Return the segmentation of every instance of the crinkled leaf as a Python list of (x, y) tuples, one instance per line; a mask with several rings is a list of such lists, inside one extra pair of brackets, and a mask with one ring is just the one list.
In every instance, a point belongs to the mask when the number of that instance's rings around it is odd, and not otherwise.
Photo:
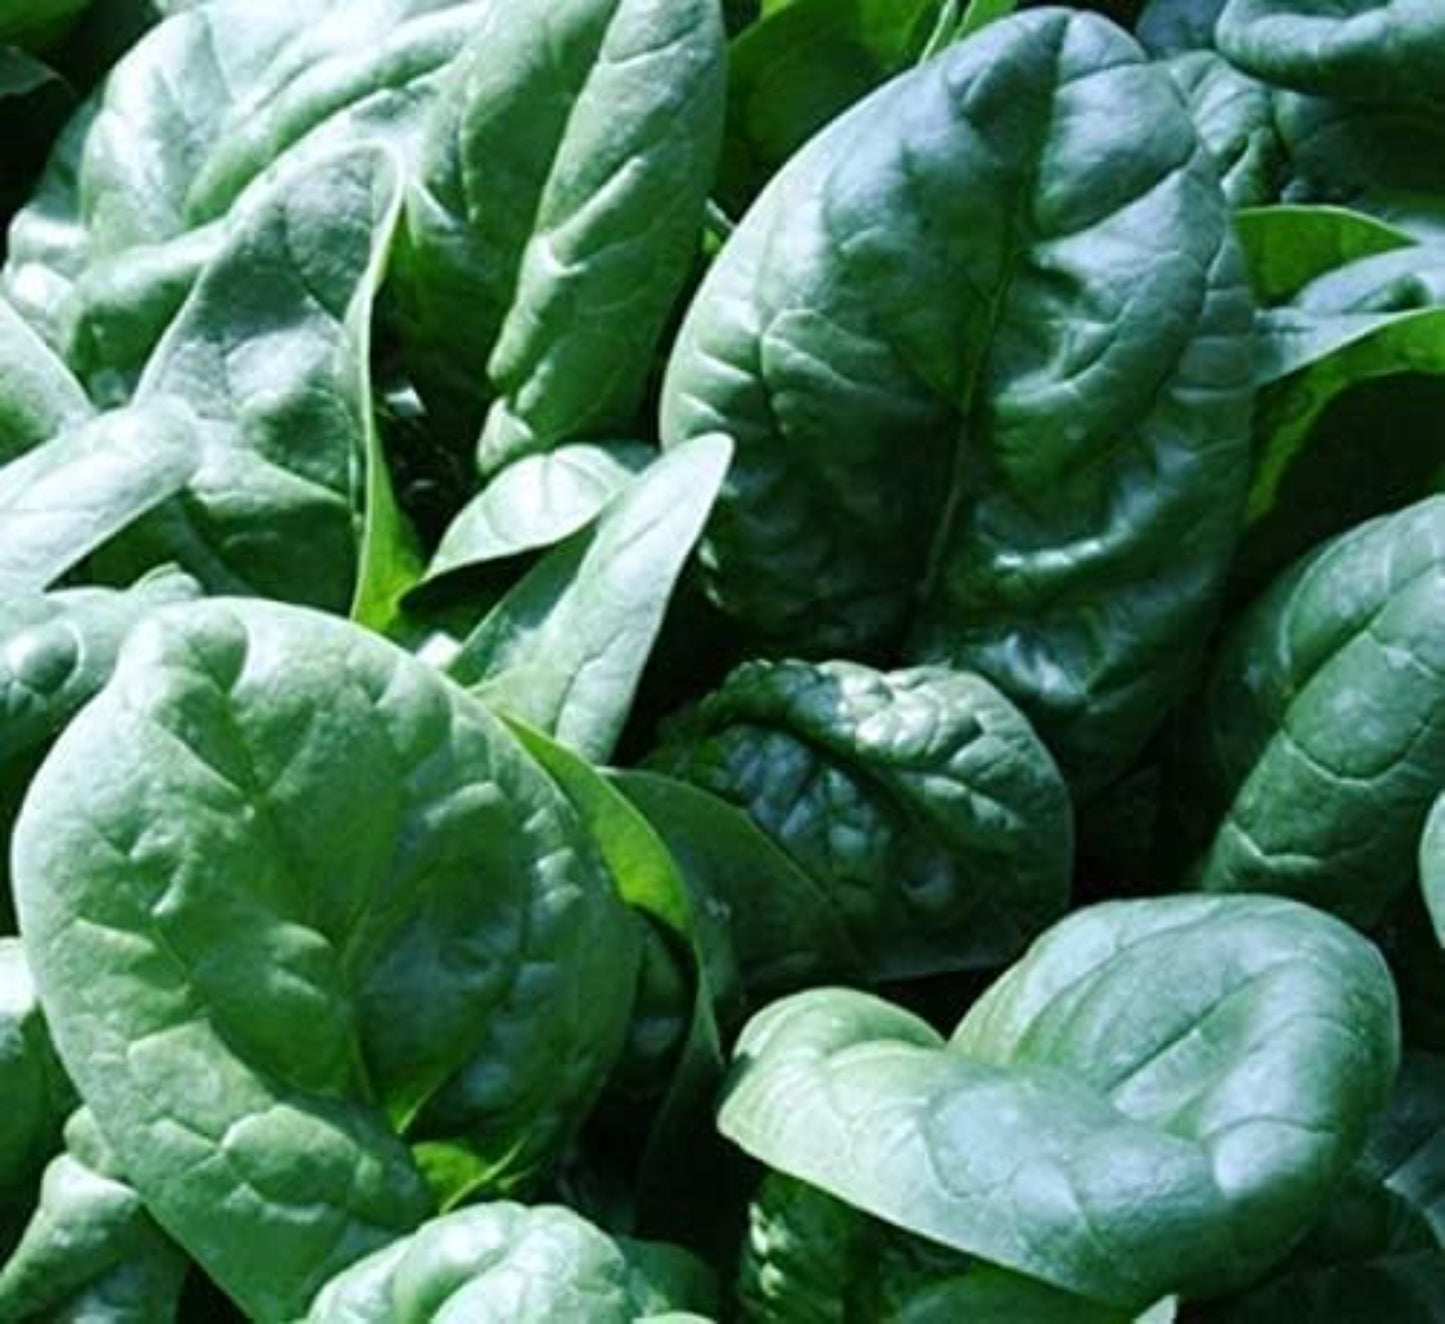
[(1219, 646), (1210, 679), (1181, 742), (1177, 797), (1207, 841), (1197, 868), (1197, 885), (1211, 891), (1284, 893), (1366, 924), (1374, 922), (1415, 877), (1418, 846), (1427, 814), (1445, 779), (1445, 635), (1439, 627), (1445, 608), (1445, 497), (1437, 497), (1360, 526), (1322, 546), (1281, 577), (1232, 625)]
[(490, 704), (516, 716), (595, 761), (607, 761), (621, 733), (676, 582), (695, 545), (727, 471), (733, 448), (726, 438), (713, 435), (664, 456), (606, 506), (593, 526), (571, 537), (542, 560), (486, 617), (448, 669), (456, 680), (476, 690)]
[(14, 862), (20, 922), (59, 1051), (128, 1177), (158, 1221), (253, 1316), (290, 1319), (332, 1273), (424, 1219), (431, 1202), (405, 1143), (457, 1138), (490, 1162), (490, 1190), (508, 1191), (537, 1178), (579, 1124), (620, 1046), (633, 986), (637, 938), (588, 837), (565, 800), (492, 715), (429, 668), (356, 626), (314, 612), (253, 601), (214, 600), (157, 614), (128, 640), (110, 685), (66, 730), (32, 784), (15, 836)]
[(1260, 898), (1170, 898), (1099, 906), (1078, 912), (1052, 930), (975, 1005), (946, 1044), (926, 1023), (867, 994), (822, 988), (782, 1000), (754, 1018), (737, 1043), (733, 1076), (718, 1118), (722, 1131), (757, 1158), (898, 1226), (1103, 1304), (1139, 1311), (1171, 1292), (1211, 1294), (1248, 1282), (1283, 1254), (1311, 1223), (1361, 1150), (1369, 1118), (1388, 1100), (1399, 1049), (1393, 984), (1377, 951), (1348, 927), (1293, 902)]
[(1227, 0), (1214, 35), (1219, 48), (1229, 59), (1257, 77), (1302, 92), (1345, 97), (1411, 101), (1439, 110), (1445, 83), (1445, 9), (1426, 0)]
[(423, 1320), (446, 1324), (631, 1324), (677, 1309), (712, 1309), (717, 1289), (708, 1268), (674, 1246), (610, 1237), (564, 1206), (499, 1203), (463, 1209), (435, 1220), (341, 1274), (317, 1297), (306, 1317), (307, 1324), (388, 1324)]
[(1214, 27), (1227, 0), (1146, 0), (1137, 22), (1135, 34), (1148, 51), (1159, 57), (1171, 57), (1191, 51), (1213, 48)]
[(98, 103), (81, 112), (48, 170), (39, 195), (15, 222), (3, 284), (23, 315), (35, 324), (96, 390), (112, 400), (127, 395), (157, 338), (180, 307), (214, 243), (217, 224), (240, 195), (283, 157), (302, 173), (307, 162), (350, 143), (383, 140), (408, 151), (436, 94), (439, 76), (474, 32), (488, 0), (367, 0), (339, 7), (328, 0), (222, 0), (183, 8), (140, 38), (109, 75)]
[(0, 599), (0, 762), (21, 756), (50, 740), (109, 677), (124, 638), (139, 621), (159, 607), (196, 597), (199, 588), (188, 576), (164, 567), (123, 591), (88, 588), (70, 589), (47, 594), (10, 594)]
[(1188, 50), (1169, 59), (1168, 68), (1184, 95), (1200, 135), (1216, 165), (1227, 201), (1236, 208), (1272, 203), (1277, 198), (1285, 170), (1285, 154), (1274, 122), (1274, 97), (1267, 86), (1241, 73), (1211, 50)]
[(1026, 711), (1081, 793), (1106, 784), (1139, 749), (1163, 710), (1190, 682), (1241, 518), (1247, 465), (1251, 309), (1218, 180), (1171, 79), (1111, 26), (1090, 15), (1056, 10), (1005, 18), (884, 87), (831, 124), (787, 163), (729, 240), (694, 301), (669, 365), (661, 414), (666, 445), (719, 429), (736, 440), (738, 455), (703, 549), (716, 601), (779, 650), (827, 654), (900, 644), (910, 661), (942, 661), (984, 673)]
[(49, 742), (108, 679), (123, 640), (134, 626), (154, 609), (195, 596), (199, 587), (186, 575), (164, 567), (124, 591), (84, 588), (48, 593), (0, 593), (0, 931), (14, 928), (10, 892), (9, 849), (11, 828), (29, 781)]
[(822, 890), (871, 977), (902, 978), (1005, 963), (1065, 908), (1072, 869), (1072, 813), (1067, 791), (1051, 757), (1018, 710), (982, 677), (937, 667), (882, 673), (854, 663), (745, 663), (715, 693), (667, 727), (649, 766), (696, 784), (746, 810)]

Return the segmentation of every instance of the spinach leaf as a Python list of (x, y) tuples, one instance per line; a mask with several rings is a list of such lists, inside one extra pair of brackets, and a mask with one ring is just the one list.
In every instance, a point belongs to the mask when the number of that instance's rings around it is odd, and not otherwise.
[(449, 669), (454, 679), (472, 688), (490, 704), (525, 721), (596, 761), (608, 760), (622, 730), (672, 592), (722, 484), (733, 449), (726, 437), (703, 437), (664, 456), (604, 508), (595, 525), (572, 536), (540, 562), (495, 607), (465, 643)]
[(944, 662), (986, 674), (1030, 716), (1080, 794), (1096, 790), (1120, 772), (1192, 677), (1243, 512), (1252, 309), (1216, 176), (1169, 77), (1112, 27), (1088, 15), (1057, 10), (1003, 19), (876, 92), (826, 128), (787, 164), (733, 234), (699, 291), (675, 346), (663, 394), (665, 444), (721, 429), (737, 441), (737, 458), (703, 548), (712, 592), (720, 605), (776, 650), (827, 655), (899, 648), (910, 661)]
[[(1250, 494), (1246, 538), (1234, 570), (1236, 588), (1257, 586), (1317, 541), (1445, 487), (1445, 434), (1438, 422), (1445, 399), (1445, 245), (1400, 246), (1329, 269), (1303, 284), (1284, 302), (1261, 313), (1258, 377), (1264, 387), (1256, 417), (1256, 470)], [(1341, 224), (1336, 246), (1344, 249), (1355, 241), (1349, 212), (1312, 217), (1317, 232), (1335, 219)], [(1287, 236), (1297, 229), (1288, 219), (1279, 226)]]
[(782, 164), (813, 134), (891, 77), (914, 63), (922, 52), (939, 7), (935, 0), (795, 0), (784, 6), (775, 6), (733, 41), (729, 54), (729, 94), (719, 190), (724, 205), (740, 214)]
[(1136, 26), (1137, 39), (1153, 54), (1162, 57), (1170, 57), (1196, 50), (1212, 49), (1215, 26), (1227, 0), (1146, 0)]
[(46, 1168), (38, 1205), (19, 1245), (0, 1273), (0, 1316), (9, 1319), (45, 1319), (67, 1324), (104, 1320), (106, 1324), (167, 1324), (175, 1318), (188, 1262), (150, 1218), (136, 1192), (127, 1185), (116, 1167), (115, 1159), (90, 1114), (82, 1108), (66, 1124), (66, 1149)]
[(431, 1222), (341, 1274), (321, 1292), (306, 1317), (306, 1324), (390, 1324), (394, 1321), (432, 1321), (441, 1324), (547, 1324), (563, 1319), (580, 1324), (637, 1324), (688, 1308), (710, 1310), (717, 1295), (708, 1269), (674, 1246), (610, 1237), (564, 1206), (497, 1203), (461, 1210)]
[(1264, 79), (1296, 90), (1351, 97), (1386, 96), (1397, 101), (1413, 100), (1430, 107), (1439, 104), (1445, 84), (1445, 12), (1430, 4), (1380, 3), (1376, 0), (1227, 0), (1217, 24), (1216, 39), (1221, 50), (1234, 62)]
[(930, 1321), (966, 1320), (971, 1324), (1129, 1324), (1134, 1315), (1099, 1305), (897, 1229), (796, 1179), (770, 1172), (750, 1206), (739, 1283), (743, 1320), (767, 1324), (844, 1324), (851, 1319), (866, 1319), (881, 1324), (926, 1324)]
[(370, 0), (338, 7), (327, 0), (222, 0), (183, 8), (143, 36), (112, 71), (98, 99), (77, 117), (49, 168), (38, 195), (14, 223), (4, 284), (19, 310), (61, 352), (94, 391), (113, 403), (127, 395), (155, 343), (218, 242), (225, 217), (239, 197), (284, 157), (302, 174), (308, 161), (362, 141), (384, 141), (403, 151), (412, 143), (437, 92), (439, 76), (474, 32), (487, 4), (478, 0)]
[(1363, 924), (1372, 924), (1415, 877), (1418, 846), (1427, 814), (1445, 779), (1445, 642), (1438, 625), (1445, 607), (1445, 497), (1437, 497), (1367, 523), (1323, 545), (1286, 573), (1231, 625), (1219, 648), (1213, 672), (1181, 743), (1176, 795), (1206, 841), (1195, 872), (1199, 887), (1212, 891), (1274, 892), (1299, 897)]
[(70, 589), (47, 594), (9, 594), (0, 600), (0, 760), (13, 759), (48, 741), (108, 679), (123, 639), (140, 620), (157, 608), (197, 596), (198, 586), (185, 575), (164, 567), (125, 591), (88, 588)]
[(1425, 1054), (1407, 1052), (1391, 1105), (1375, 1120), (1359, 1164), (1319, 1224), (1268, 1282), (1202, 1313), (1205, 1324), (1235, 1324), (1268, 1318), (1270, 1310), (1305, 1308), (1309, 1319), (1344, 1322), (1388, 1307), (1392, 1318), (1423, 1324), (1439, 1320), (1445, 1284), (1445, 1252), (1439, 1243), (1445, 1224), (1445, 1060)]
[(92, 412), (84, 391), (65, 366), (4, 299), (0, 297), (0, 463), (8, 463), (25, 452), (86, 421)]
[(633, 441), (608, 444), (575, 443), (541, 454), (526, 456), (502, 469), (464, 509), (447, 530), (427, 570), (426, 582), (459, 570), (546, 549), (590, 525), (657, 455), (652, 448)]
[(246, 592), (342, 610), (351, 602), (358, 577), (358, 529), (368, 496), (365, 474), (377, 466), (372, 430), (367, 324), (401, 201), (397, 170), (386, 151), (364, 147), (325, 158), (302, 176), (282, 175), (229, 223), (227, 237), (153, 355), (137, 390), (137, 403), (180, 399), (198, 418), (189, 450), (200, 455), (185, 492), (108, 549), (102, 565), (108, 575), (127, 579), (159, 562), (176, 560), (214, 592)]
[(680, 1163), (707, 1174), (712, 1136), (707, 1107), (722, 1079), (723, 1059), (719, 1022), (736, 1003), (738, 973), (735, 954), (727, 933), (707, 908), (707, 898), (695, 892), (658, 834), (624, 795), (566, 747), (515, 721), (510, 723), (518, 738), (558, 785), (591, 833), (624, 901), (654, 922), (653, 938), (666, 934), (670, 944), (653, 943), (648, 954), (663, 960), (644, 962), (634, 1026), (641, 1014), (657, 1024), (659, 1007), (648, 981), (658, 965), (669, 968), (676, 953), (683, 956), (689, 968), (681, 988), (661, 990), (672, 1005), (670, 1019), (681, 1031), (675, 1059), (666, 1088), (651, 1125), (634, 1181), (637, 1222), (645, 1229), (668, 1224), (687, 1228), (690, 1241), (704, 1237), (708, 1195), (675, 1180)]
[(1022, 715), (989, 683), (971, 674), (930, 667), (883, 673), (852, 663), (747, 663), (696, 708), (673, 721), (648, 766), (701, 786), (742, 808), (816, 881), (872, 978), (901, 978), (1002, 964), (1063, 910), (1068, 896), (1072, 857), (1072, 811), (1057, 767)]
[(59, 1052), (133, 1186), (159, 1222), (251, 1316), (292, 1319), (330, 1275), (425, 1218), (432, 1202), (405, 1142), (466, 1145), (498, 1193), (522, 1188), (543, 1172), (584, 1116), (622, 1042), (635, 974), (637, 933), (580, 823), (553, 785), (487, 711), (421, 663), (355, 626), (298, 608), (217, 599), (156, 614), (127, 642), (110, 685), (69, 727), (32, 783), (15, 835), (14, 871), (21, 926)]
[(754, 1002), (823, 980), (862, 977), (866, 965), (847, 933), (838, 908), (825, 885), (807, 873), (747, 816), (727, 801), (696, 786), (651, 771), (625, 770), (609, 774), (616, 787), (639, 809), (666, 846), (684, 876), (699, 911), (715, 920), (729, 937), (744, 992)]
[(1252, 286), (1265, 305), (1281, 304), (1299, 294), (1311, 281), (1359, 259), (1408, 247), (1416, 242), (1411, 236), (1368, 215), (1339, 207), (1295, 205), (1248, 208), (1236, 213), (1235, 224), (1243, 244)]
[(1216, 164), (1226, 199), (1235, 209), (1274, 202), (1280, 194), (1286, 169), (1286, 155), (1275, 121), (1275, 97), (1269, 86), (1245, 75), (1211, 50), (1189, 50), (1169, 60), (1168, 69), (1183, 93), (1202, 140)]
[(1048, 933), (974, 1005), (948, 1042), (913, 1015), (864, 993), (819, 988), (775, 1003), (751, 1022), (736, 1045), (734, 1073), (719, 1114), (720, 1129), (747, 1152), (894, 1225), (1106, 1306), (1139, 1312), (1169, 1293), (1212, 1295), (1246, 1284), (1283, 1255), (1317, 1216), (1362, 1149), (1370, 1117), (1387, 1103), (1396, 1067), (1399, 1035), (1393, 986), (1378, 951), (1347, 927), (1291, 901), (1242, 898), (1165, 898), (1103, 905), (1077, 912)]
[(25, 789), (49, 743), (109, 677), (122, 642), (136, 624), (157, 608), (197, 596), (198, 586), (184, 574), (163, 567), (125, 591), (89, 588), (70, 589), (47, 594), (15, 591), (0, 594), (0, 932), (13, 929), (8, 858), (11, 828)]
[(0, 590), (42, 590), (181, 489), (196, 470), (195, 446), (198, 420), (182, 405), (162, 400), (148, 406), (106, 414), (58, 436), (0, 468)]
[(7, 1103), (0, 1120), (0, 1257), (8, 1251), (12, 1224), (25, 1216), (36, 1178), (60, 1142), (62, 1124), (74, 1104), (74, 1093), (54, 1051), (22, 945), (12, 937), (0, 937), (0, 1085)]
[(1445, 790), (1437, 796), (1428, 818), (1421, 839), (1419, 853), (1419, 872), (1427, 906), (1439, 943), (1445, 948)]
[(1357, 207), (1413, 230), (1441, 234), (1445, 219), (1439, 196), (1445, 175), (1438, 161), (1442, 143), (1439, 115), (1445, 58), (1445, 18), (1434, 5), (1379, 4), (1372, 0), (1229, 0), (1220, 16), (1215, 35), (1220, 52), (1245, 73), (1277, 90), (1273, 119), (1290, 166), (1279, 199), (1289, 202), (1331, 202)]
[(397, 274), (408, 366), (423, 396), (448, 427), (482, 429), (477, 462), (489, 476), (522, 455), (629, 429), (642, 398), (657, 342), (694, 261), (720, 140), (725, 86), (725, 40), (717, 0), (530, 0), (526, 5), (491, 5), (429, 121), (407, 214), (407, 240)]

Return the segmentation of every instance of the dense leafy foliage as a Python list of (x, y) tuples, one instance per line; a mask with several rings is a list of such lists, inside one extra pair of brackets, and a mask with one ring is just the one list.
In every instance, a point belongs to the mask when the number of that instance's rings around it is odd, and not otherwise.
[(1109, 1324), (1445, 1322), (1445, 17), (1426, 0), (0, 0), (0, 931), (0, 1321), (525, 1324)]

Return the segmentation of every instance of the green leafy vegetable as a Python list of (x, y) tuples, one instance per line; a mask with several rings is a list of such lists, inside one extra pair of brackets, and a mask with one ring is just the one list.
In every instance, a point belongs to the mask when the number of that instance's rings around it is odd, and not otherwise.
[(524, 455), (627, 428), (641, 400), (653, 351), (692, 263), (721, 132), (725, 68), (724, 35), (716, 0), (531, 0), (525, 5), (492, 6), (429, 121), (408, 216), (407, 243), (400, 275), (413, 370), (424, 397), (463, 426), (484, 420), (477, 459), (487, 475)]
[(1169, 1293), (1212, 1295), (1247, 1282), (1281, 1256), (1308, 1226), (1360, 1152), (1370, 1116), (1389, 1098), (1398, 1049), (1394, 994), (1380, 954), (1352, 931), (1293, 902), (1251, 898), (1177, 898), (1106, 905), (1079, 912), (1049, 933), (977, 1003), (946, 1041), (920, 1019), (867, 994), (822, 988), (781, 1000), (755, 1018), (740, 1038), (719, 1124), (747, 1152), (892, 1224), (1105, 1305), (1138, 1312)]
[(621, 732), (674, 585), (696, 541), (722, 483), (733, 450), (726, 437), (699, 438), (665, 456), (603, 509), (593, 527), (575, 534), (541, 561), (492, 611), (465, 643), (449, 671), (493, 706), (525, 720), (596, 761), (607, 761)]
[[(632, 992), (637, 939), (587, 836), (550, 782), (485, 710), (424, 666), (353, 626), (294, 608), (220, 600), (159, 614), (130, 640), (108, 688), (68, 729), (32, 786), (16, 834), (14, 860), (21, 925), (60, 1053), (128, 1177), (161, 1225), (250, 1312), (266, 1320), (294, 1315), (331, 1273), (423, 1220), (431, 1202), (404, 1140), (444, 1139), (469, 1149), (497, 1192), (533, 1181), (575, 1128), (619, 1049)], [(90, 782), (100, 749), (105, 785)]]
[(0, 1274), (0, 1315), (10, 1319), (44, 1318), (68, 1323), (103, 1319), (108, 1324), (161, 1324), (176, 1318), (187, 1262), (149, 1217), (142, 1202), (117, 1171), (113, 1155), (88, 1112), (80, 1110), (66, 1124), (66, 1148), (46, 1169), (38, 1205), (22, 1240)]
[[(737, 441), (737, 458), (704, 549), (713, 592), (721, 606), (779, 649), (824, 653), (901, 646), (909, 660), (945, 661), (986, 674), (1030, 716), (1080, 792), (1099, 788), (1119, 772), (1190, 679), (1243, 509), (1251, 311), (1218, 182), (1168, 76), (1107, 24), (1059, 10), (1005, 19), (886, 86), (831, 124), (788, 163), (729, 240), (693, 304), (672, 356), (661, 410), (665, 443), (720, 429)], [(1119, 104), (1138, 131), (1117, 132)]]
[(1072, 855), (1072, 815), (1067, 794), (1053, 761), (1024, 718), (992, 685), (976, 676), (934, 667), (882, 673), (847, 662), (746, 664), (692, 712), (677, 719), (648, 763), (740, 805), (812, 877), (874, 978), (899, 978), (1004, 963), (1065, 908)]
[(197, 415), (189, 452), (200, 457), (185, 493), (109, 552), (107, 569), (125, 578), (160, 561), (177, 560), (215, 592), (243, 591), (339, 609), (351, 601), (358, 572), (358, 527), (365, 504), (370, 395), (366, 326), (401, 199), (396, 169), (386, 152), (366, 148), (325, 158), (303, 177), (283, 177), (240, 214), (149, 362), (136, 393), (137, 402), (181, 400)]
[(639, 1324), (685, 1308), (709, 1309), (716, 1293), (705, 1267), (671, 1246), (609, 1237), (566, 1208), (500, 1203), (461, 1210), (434, 1221), (349, 1269), (326, 1287), (306, 1316), (307, 1324), (383, 1324), (426, 1320), (444, 1324), (547, 1324), (564, 1319), (581, 1324)]
[(523, 458), (506, 467), (469, 503), (447, 530), (426, 573), (429, 580), (462, 569), (549, 548), (592, 523), (614, 497), (618, 496), (657, 455), (641, 443), (623, 443), (607, 445), (580, 443)]
[(1213, 673), (1181, 746), (1179, 798), (1209, 837), (1196, 873), (1199, 886), (1212, 891), (1269, 891), (1295, 896), (1365, 924), (1375, 922), (1413, 878), (1424, 820), (1445, 779), (1445, 637), (1438, 627), (1445, 607), (1445, 496), (1369, 522), (1320, 547), (1273, 584), (1233, 625), (1221, 644)]

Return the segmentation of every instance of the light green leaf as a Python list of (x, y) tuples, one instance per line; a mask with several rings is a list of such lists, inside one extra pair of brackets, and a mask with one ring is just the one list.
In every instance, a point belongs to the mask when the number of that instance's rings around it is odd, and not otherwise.
[(576, 441), (630, 433), (644, 394), (657, 344), (695, 259), (722, 128), (727, 57), (718, 0), (515, 0), (488, 7), (429, 122), (408, 210), (407, 239), (395, 283), (403, 314), (405, 360), (424, 399), (448, 430), (482, 430), (477, 461), (486, 476), (524, 455)]
[(464, 1209), (434, 1220), (335, 1278), (318, 1297), (306, 1316), (306, 1324), (391, 1324), (398, 1320), (424, 1319), (442, 1324), (635, 1324), (687, 1306), (712, 1310), (718, 1293), (708, 1268), (673, 1246), (610, 1237), (563, 1206), (498, 1203)]
[(486, 617), (449, 668), (454, 678), (478, 692), (488, 703), (535, 726), (594, 761), (607, 761), (621, 733), (677, 579), (691, 554), (725, 476), (733, 448), (726, 438), (712, 435), (661, 458), (605, 507), (593, 527), (572, 536), (531, 570)]
[(638, 443), (622, 442), (607, 444), (576, 443), (542, 454), (525, 456), (500, 471), (460, 513), (447, 530), (426, 572), (427, 582), (454, 571), (549, 548), (593, 522), (609, 502), (618, 495), (658, 456), (654, 448)]
[(181, 490), (196, 471), (201, 422), (181, 403), (165, 400), (101, 416), (62, 434), (0, 468), (0, 589), (43, 590), (128, 527)]
[(1276, 304), (1293, 297), (1313, 280), (1351, 262), (1416, 244), (1413, 237), (1368, 215), (1333, 206), (1281, 205), (1241, 209), (1235, 216), (1235, 226), (1241, 240), (1253, 289), (1264, 304)]
[(585, 830), (563, 797), (491, 714), (424, 664), (356, 626), (318, 613), (250, 600), (211, 600), (158, 613), (128, 640), (109, 686), (68, 727), (32, 784), (14, 837), (14, 875), (22, 931), (58, 1050), (132, 1185), (160, 1223), (253, 1318), (290, 1320), (333, 1273), (423, 1220), (432, 1204), (405, 1141), (457, 1140), (490, 1166), (489, 1190), (503, 1194), (537, 1180), (579, 1126), (621, 1045), (636, 974), (637, 937)]
[(8, 302), (0, 297), (0, 464), (7, 463), (25, 452), (85, 422), (93, 412), (84, 391), (59, 358), (15, 312)]
[(338, 10), (329, 0), (217, 0), (181, 8), (126, 49), (95, 102), (73, 122), (36, 198), (15, 221), (3, 284), (22, 316), (35, 325), (97, 393), (114, 402), (127, 396), (158, 337), (187, 296), (221, 220), (250, 185), (269, 188), (264, 176), (283, 160), (303, 176), (309, 163), (352, 144), (383, 141), (409, 156), (443, 72), (474, 33), (490, 0), (370, 0)]
[(165, 506), (108, 552), (107, 573), (125, 579), (162, 561), (177, 561), (214, 592), (242, 592), (344, 610), (356, 593), (362, 512), (372, 509), (372, 538), (360, 596), (368, 611), (394, 587), (394, 567), (379, 563), (387, 506), (371, 414), (368, 329), (382, 267), (398, 215), (400, 182), (393, 158), (384, 150), (363, 148), (327, 157), (301, 176), (284, 175), (230, 221), (226, 242), (201, 277), (149, 362), (137, 392), (137, 401), (181, 399), (203, 422), (193, 446), (200, 460), (182, 499)]
[(7, 1319), (42, 1319), (60, 1324), (165, 1324), (175, 1320), (188, 1261), (150, 1218), (137, 1193), (125, 1183), (91, 1115), (82, 1109), (66, 1124), (66, 1148), (46, 1168), (38, 1204), (21, 1241), (0, 1272), (0, 1317)]

